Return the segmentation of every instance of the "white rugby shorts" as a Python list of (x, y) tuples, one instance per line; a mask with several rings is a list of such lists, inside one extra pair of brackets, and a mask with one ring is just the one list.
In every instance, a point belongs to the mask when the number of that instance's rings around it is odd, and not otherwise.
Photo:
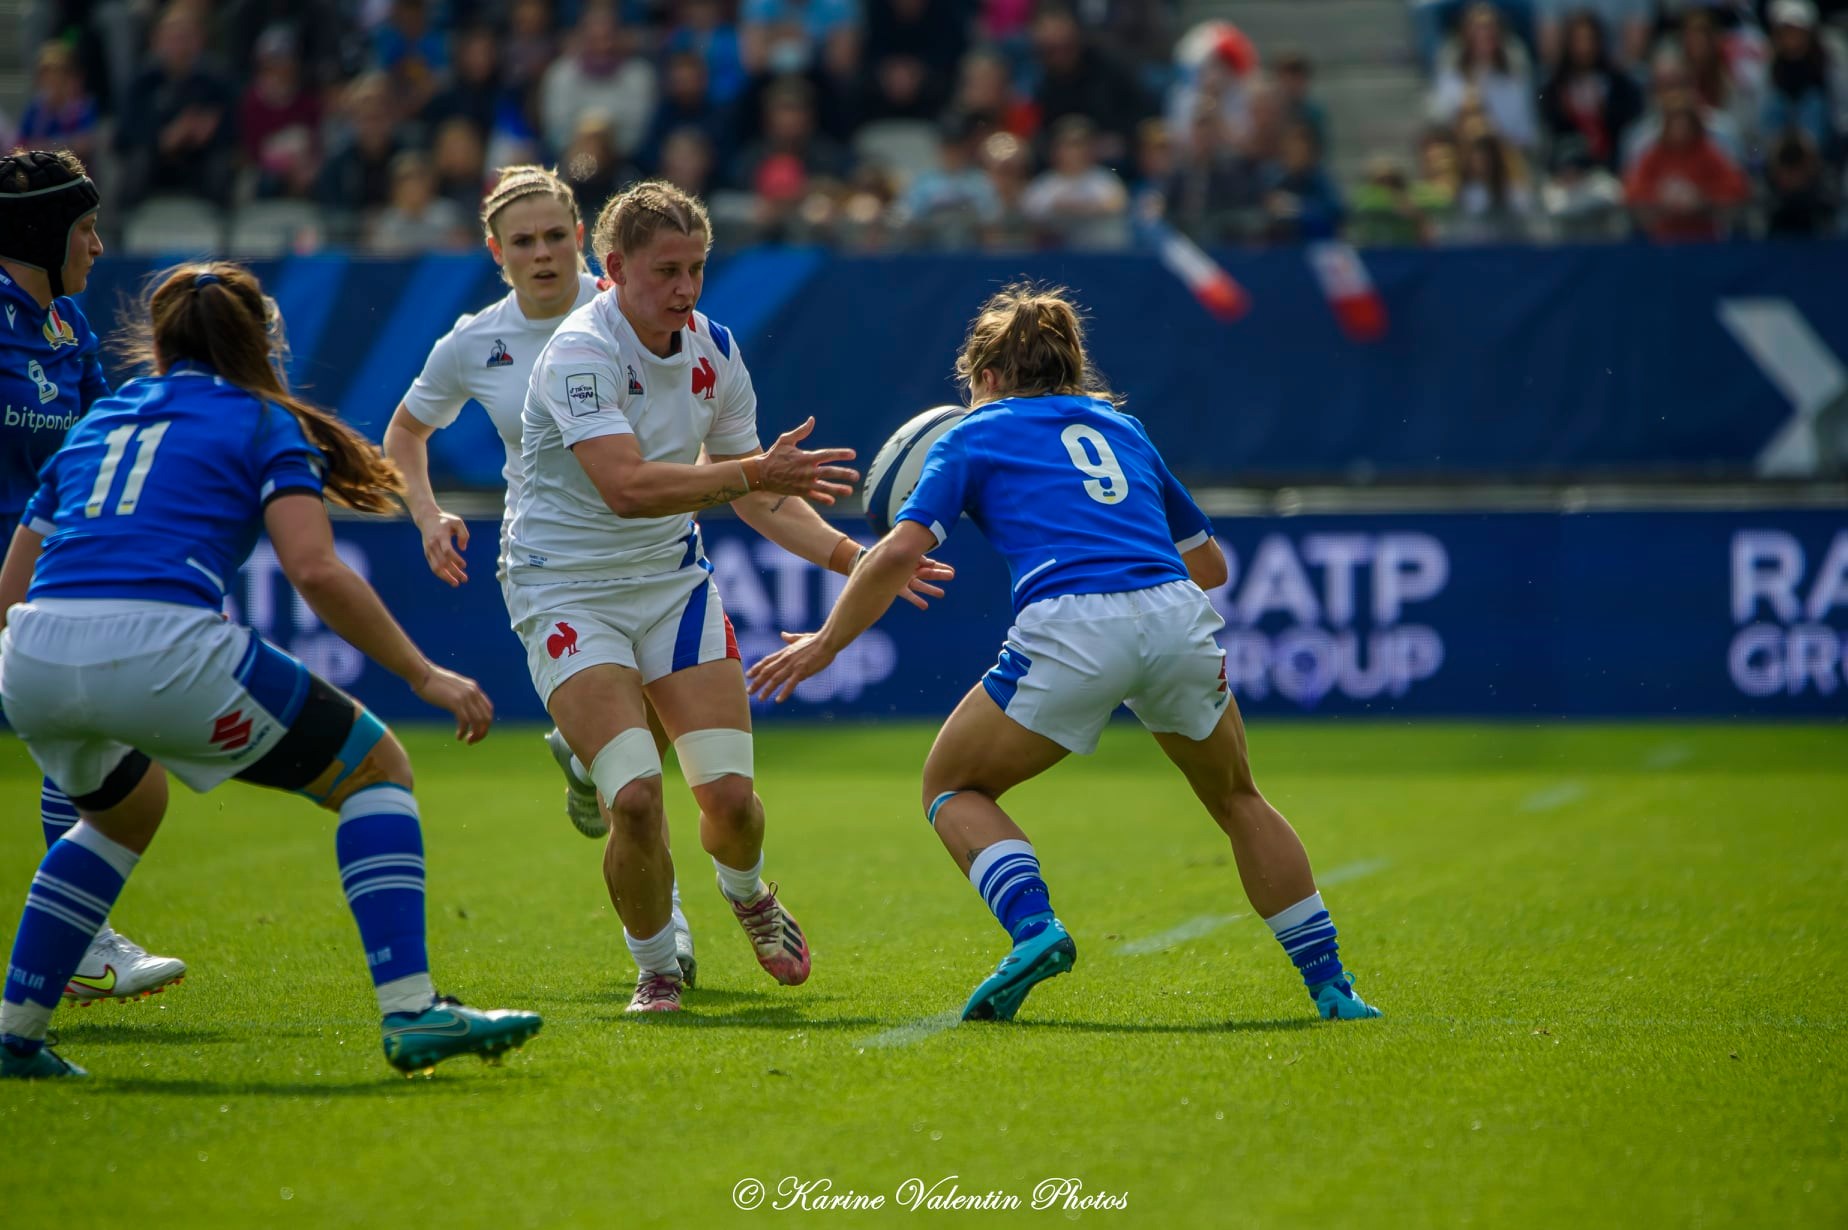
[(1019, 613), (995, 665), (983, 676), (983, 686), (1003, 711), (1023, 726), (1079, 754), (1091, 753), (1117, 705), (1126, 704), (1151, 733), (1177, 733), (1199, 742), (1212, 732), (1229, 702), (1223, 651), (1214, 636), (1224, 623), (1204, 593), (1190, 582), (1179, 581), (1128, 593), (1066, 595), (1034, 602)]
[(629, 578), (540, 584), (509, 583), (505, 588), (513, 628), (526, 648), (529, 672), (540, 699), (547, 702), (555, 689), (581, 670), (608, 663), (638, 670), (645, 685), (675, 672), (717, 660), (740, 657), (733, 629), (720, 601), (709, 562), (702, 559), (676, 571)]
[(134, 750), (152, 758), (196, 791), (207, 791), (255, 765), (284, 738), (307, 698), (313, 678), (301, 663), (212, 610), (160, 602), (70, 599), (22, 603), (11, 608), (0, 644), (0, 695), (6, 715), (46, 775), (74, 798), (92, 795)]

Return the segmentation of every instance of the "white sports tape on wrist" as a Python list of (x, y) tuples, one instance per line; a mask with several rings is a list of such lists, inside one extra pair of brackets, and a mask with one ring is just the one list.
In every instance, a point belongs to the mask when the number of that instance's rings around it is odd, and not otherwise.
[(646, 727), (627, 729), (612, 739), (597, 753), (590, 767), (590, 776), (605, 806), (614, 806), (617, 794), (625, 785), (643, 778), (662, 775), (662, 764), (651, 733)]
[(674, 744), (684, 776), (690, 786), (704, 785), (730, 773), (748, 778), (754, 776), (753, 740), (750, 732), (736, 729), (714, 728), (690, 732), (675, 740)]

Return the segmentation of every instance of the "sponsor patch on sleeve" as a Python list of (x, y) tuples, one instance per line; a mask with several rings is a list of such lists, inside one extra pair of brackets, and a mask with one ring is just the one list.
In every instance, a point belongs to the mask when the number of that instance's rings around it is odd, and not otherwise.
[(566, 392), (572, 417), (581, 417), (595, 413), (606, 408), (598, 379), (595, 373), (567, 374), (566, 383)]

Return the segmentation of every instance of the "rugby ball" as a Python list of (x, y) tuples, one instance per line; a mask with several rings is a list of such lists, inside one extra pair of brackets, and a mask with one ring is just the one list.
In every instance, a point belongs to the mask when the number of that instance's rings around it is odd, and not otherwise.
[(894, 517), (902, 509), (918, 483), (924, 463), (932, 445), (969, 412), (962, 406), (939, 406), (919, 414), (901, 426), (879, 450), (864, 476), (865, 512), (872, 529), (882, 537), (891, 531)]

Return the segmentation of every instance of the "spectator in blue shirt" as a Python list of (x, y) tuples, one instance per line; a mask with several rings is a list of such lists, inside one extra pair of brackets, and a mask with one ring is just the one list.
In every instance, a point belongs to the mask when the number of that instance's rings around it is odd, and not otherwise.
[(1282, 242), (1305, 242), (1335, 237), (1346, 212), (1338, 189), (1320, 162), (1320, 151), (1311, 128), (1297, 123), (1284, 132), (1280, 162), (1264, 168), (1265, 207), (1270, 217), (1271, 237)]
[(96, 101), (87, 91), (76, 54), (62, 42), (47, 42), (40, 50), (36, 62), (33, 94), (24, 111), (14, 140), (28, 147), (65, 149), (88, 161), (94, 153), (99, 116)]
[(1826, 50), (1816, 34), (1817, 10), (1811, 0), (1775, 0), (1770, 9), (1773, 54), (1769, 68), (1769, 89), (1765, 98), (1762, 128), (1767, 134), (1778, 134), (1793, 128), (1806, 134), (1827, 161), (1835, 162), (1839, 155), (1834, 109), (1840, 102), (1831, 96), (1838, 84)]
[(697, 129), (705, 136), (713, 153), (722, 163), (729, 158), (733, 135), (731, 107), (715, 100), (709, 81), (708, 63), (697, 51), (688, 48), (668, 54), (663, 65), (662, 89), (648, 133), (636, 151), (635, 162), (649, 174), (657, 173), (661, 163), (663, 145), (671, 133), (688, 128)]
[(711, 102), (722, 106), (733, 103), (747, 82), (738, 30), (728, 22), (718, 0), (686, 0), (679, 8), (677, 23), (664, 38), (661, 52), (668, 56), (690, 51), (700, 56), (705, 65)]
[(496, 32), (488, 26), (470, 26), (454, 36), (453, 69), (448, 85), (433, 97), (423, 113), (424, 122), (434, 127), (456, 117), (468, 119), (480, 134), (492, 131), (504, 89), (501, 80), (500, 52)]
[(804, 73), (818, 66), (837, 78), (854, 77), (859, 61), (859, 15), (853, 0), (744, 0), (741, 11), (740, 38), (744, 68), (753, 75)]

